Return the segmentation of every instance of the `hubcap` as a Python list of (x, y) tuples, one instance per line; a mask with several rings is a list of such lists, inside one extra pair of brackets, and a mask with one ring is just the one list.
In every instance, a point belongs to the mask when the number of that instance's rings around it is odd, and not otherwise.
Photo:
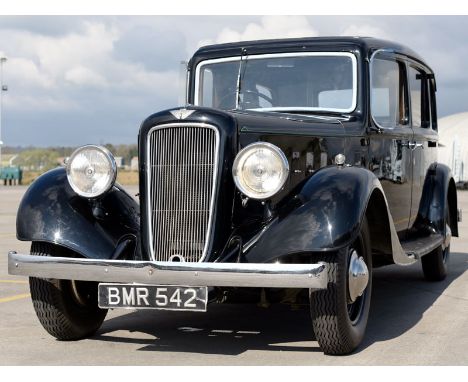
[(82, 306), (86, 306), (86, 300), (82, 294), (81, 292), (80, 294), (79, 288), (76, 281), (75, 280), (71, 280), (71, 288), (73, 295), (73, 296), (78, 304)]
[(369, 278), (369, 274), (367, 266), (362, 256), (359, 256), (356, 250), (353, 250), (350, 257), (349, 261), (348, 280), (348, 292), (349, 298), (351, 303), (355, 302), (358, 297), (362, 295), (368, 284)]
[(446, 263), (448, 259), (450, 244), (452, 235), (450, 226), (447, 224), (446, 223), (446, 228), (445, 239), (443, 249), (442, 257), (443, 263)]

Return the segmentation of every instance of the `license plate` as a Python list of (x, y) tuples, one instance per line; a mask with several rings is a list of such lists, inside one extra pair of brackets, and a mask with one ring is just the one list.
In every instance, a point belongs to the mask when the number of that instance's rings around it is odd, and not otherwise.
[(148, 309), (174, 310), (189, 311), (200, 311), (205, 312), (207, 307), (207, 287), (195, 287), (159, 285), (121, 284), (100, 283), (98, 290), (98, 304), (100, 308), (125, 308)]

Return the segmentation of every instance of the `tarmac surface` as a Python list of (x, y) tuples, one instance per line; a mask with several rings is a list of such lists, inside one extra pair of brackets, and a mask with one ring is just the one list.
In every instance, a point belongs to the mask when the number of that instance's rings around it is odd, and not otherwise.
[[(468, 365), (468, 192), (458, 192), (459, 206), (463, 209), (465, 221), (459, 224), (461, 237), (452, 239), (449, 275), (445, 281), (434, 283), (426, 282), (423, 278), (420, 262), (408, 267), (390, 266), (374, 270), (372, 305), (365, 340), (359, 349), (351, 355), (338, 357), (327, 356), (322, 353), (314, 337), (307, 308), (294, 309), (286, 305), (272, 305), (268, 308), (261, 308), (253, 304), (223, 304), (209, 305), (207, 313), (119, 310), (110, 311), (100, 330), (92, 338), (74, 342), (59, 342), (45, 332), (37, 319), (30, 299), (27, 278), (7, 275), (7, 253), (10, 249), (28, 254), (30, 243), (16, 241), (15, 224), (17, 207), (26, 187), (0, 187), (0, 365)], [(135, 194), (137, 189), (131, 186), (130, 191)]]

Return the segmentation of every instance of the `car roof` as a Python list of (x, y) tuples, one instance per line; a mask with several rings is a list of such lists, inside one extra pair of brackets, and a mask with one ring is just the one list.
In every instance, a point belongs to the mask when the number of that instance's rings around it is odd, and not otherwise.
[(297, 52), (298, 48), (305, 51), (310, 51), (317, 50), (322, 51), (359, 49), (363, 55), (368, 57), (374, 52), (379, 49), (386, 49), (410, 57), (423, 64), (430, 69), (422, 57), (411, 49), (403, 45), (390, 41), (369, 37), (358, 37), (347, 36), (343, 37), (316, 37), (273, 39), (247, 41), (219, 44), (209, 45), (198, 48), (192, 59), (198, 62), (202, 60), (240, 55), (241, 53), (246, 54), (280, 53), (293, 51)]

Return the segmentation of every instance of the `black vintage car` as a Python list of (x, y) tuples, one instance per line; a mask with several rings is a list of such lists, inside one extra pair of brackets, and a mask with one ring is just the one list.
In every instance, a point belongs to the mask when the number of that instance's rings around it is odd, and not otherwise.
[(344, 354), (353, 351), (363, 339), (371, 300), (373, 268), (389, 264), (408, 265), (420, 260), (427, 280), (441, 280), (446, 276), (451, 236), (458, 236), (458, 216), (456, 187), (449, 168), (436, 162), (438, 138), (434, 72), (416, 53), (400, 45), (371, 38), (342, 37), (271, 40), (214, 45), (200, 48), (188, 63), (186, 105), (151, 115), (141, 125), (139, 135), (139, 204), (116, 182), (116, 167), (112, 154), (101, 146), (88, 145), (75, 150), (64, 168), (53, 169), (36, 180), (23, 197), (17, 216), (17, 238), (32, 242), (30, 254), (9, 253), (9, 274), (30, 276), (31, 296), (41, 325), (52, 335), (61, 340), (73, 340), (92, 335), (100, 326), (108, 308), (122, 307), (206, 311), (208, 302), (232, 300), (234, 295), (281, 302), (284, 291), (298, 301), (305, 297), (309, 300), (313, 331), (325, 354)]

